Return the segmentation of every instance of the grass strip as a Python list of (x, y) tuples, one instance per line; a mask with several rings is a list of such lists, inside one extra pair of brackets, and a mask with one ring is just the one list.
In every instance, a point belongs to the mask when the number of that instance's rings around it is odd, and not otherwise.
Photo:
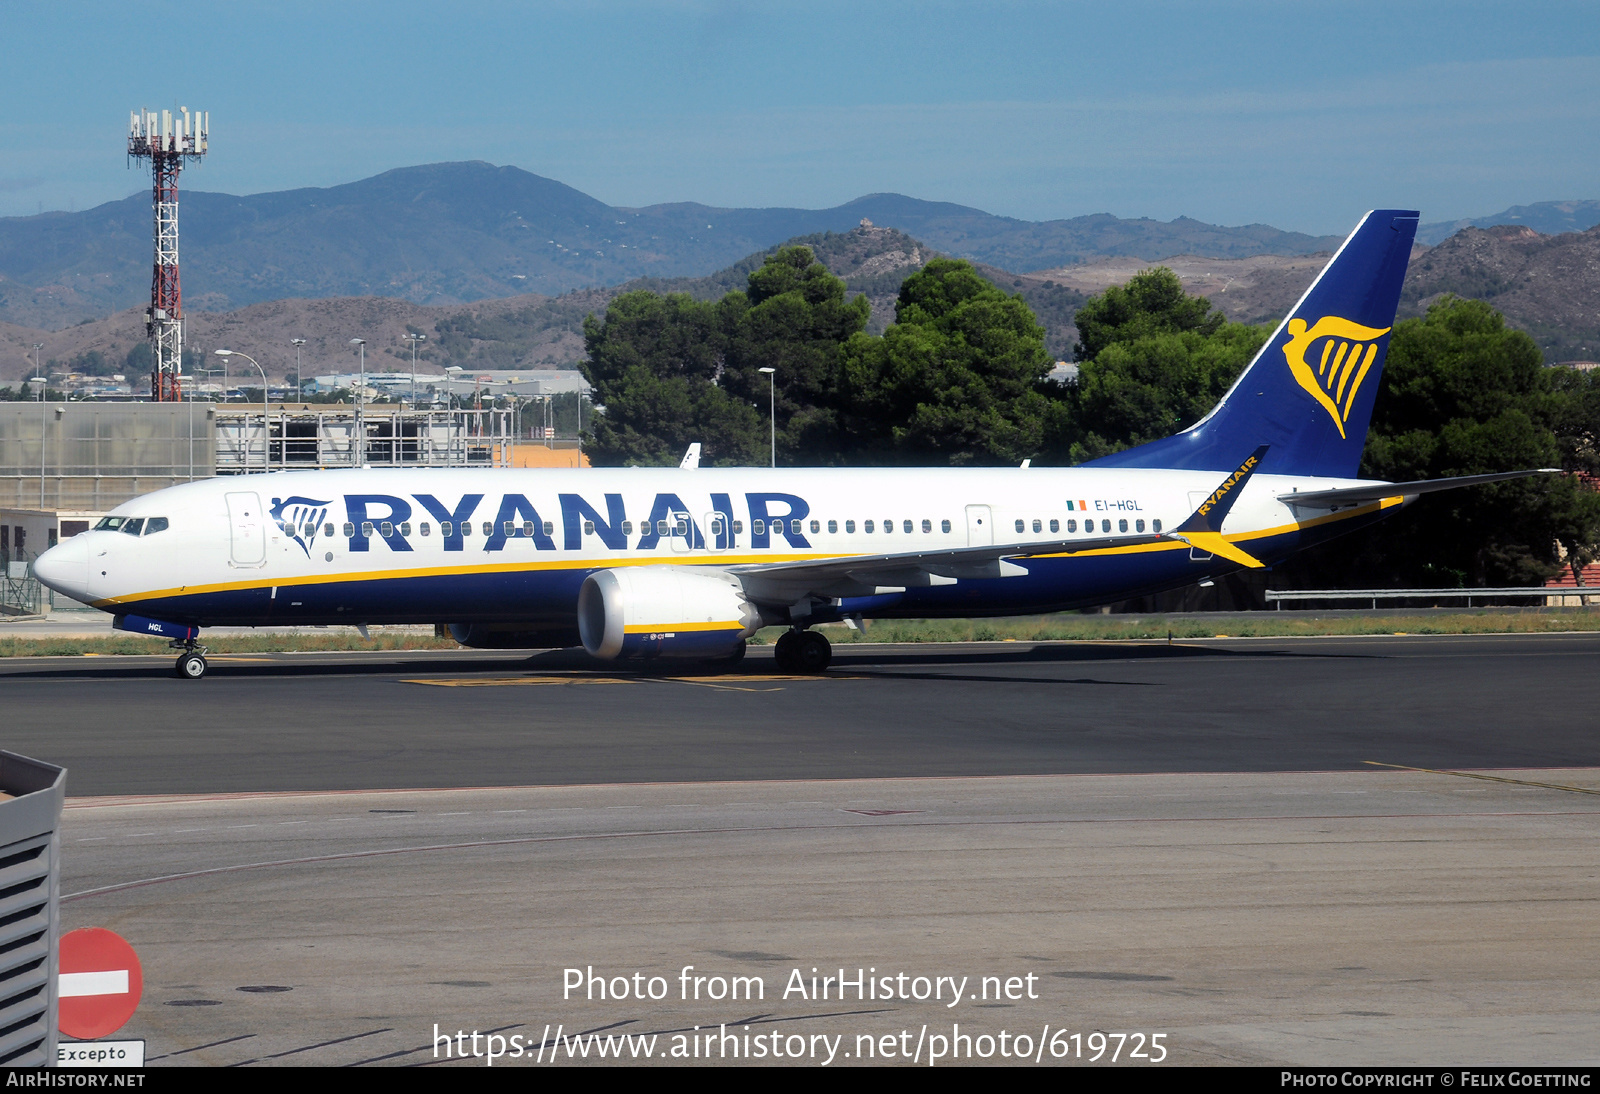
[[(1161, 616), (1116, 616), (1067, 614), (988, 620), (870, 620), (865, 633), (831, 625), (825, 631), (834, 645), (858, 643), (908, 643), (998, 641), (1103, 641), (1229, 637), (1277, 637), (1410, 634), (1415, 635), (1533, 633), (1600, 630), (1600, 608), (1573, 609), (1554, 611), (1469, 611), (1445, 614), (1295, 617), (1300, 613), (1265, 612), (1247, 616), (1232, 614), (1217, 619)], [(752, 640), (758, 644), (775, 642), (783, 628), (765, 628)]]
[[(1408, 616), (1396, 614), (1299, 617), (1299, 613), (1266, 612), (1209, 619), (1186, 616), (1109, 616), (1072, 613), (991, 620), (882, 620), (869, 623), (865, 633), (832, 624), (825, 629), (833, 644), (886, 643), (1101, 641), (1235, 637), (1277, 637), (1410, 634), (1415, 635), (1533, 633), (1600, 630), (1600, 607), (1553, 610), (1500, 611), (1490, 610)], [(451, 650), (461, 648), (453, 640), (414, 633), (374, 633), (370, 642), (353, 633), (274, 633), (203, 636), (213, 654), (308, 652)], [(0, 637), (0, 657), (119, 655), (164, 655), (172, 653), (165, 640), (113, 633), (107, 636), (46, 638)], [(761, 629), (751, 641), (757, 645), (774, 643), (784, 628)]]
[[(365, 650), (445, 650), (462, 648), (451, 639), (443, 639), (424, 634), (374, 635), (371, 641), (362, 640), (359, 635), (262, 633), (257, 635), (201, 636), (212, 655), (285, 652), (335, 652)], [(176, 655), (165, 640), (132, 635), (112, 635), (103, 637), (17, 638), (0, 637), (0, 657), (84, 656), (93, 655)]]

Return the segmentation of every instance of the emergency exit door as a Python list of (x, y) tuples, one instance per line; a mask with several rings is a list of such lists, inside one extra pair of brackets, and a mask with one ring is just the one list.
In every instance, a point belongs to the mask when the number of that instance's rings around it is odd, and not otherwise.
[(995, 543), (993, 521), (990, 507), (986, 505), (967, 505), (966, 510), (968, 546), (986, 546)]

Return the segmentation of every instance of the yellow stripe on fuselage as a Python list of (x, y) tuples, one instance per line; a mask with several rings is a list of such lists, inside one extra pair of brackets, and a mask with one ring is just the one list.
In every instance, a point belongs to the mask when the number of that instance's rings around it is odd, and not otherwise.
[[(289, 575), (273, 580), (252, 580), (170, 588), (92, 601), (93, 606), (106, 610), (154, 599), (256, 589), (295, 587), (365, 581), (580, 569), (602, 569), (653, 564), (710, 565), (743, 565), (805, 561), (821, 562), (859, 557), (850, 553), (806, 554), (734, 554), (709, 552), (695, 555), (674, 555), (669, 557), (556, 559), (372, 571), (361, 571), (313, 575)], [(1231, 543), (1247, 543), (1376, 512), (1401, 504), (1404, 498), (1397, 495), (1377, 502), (1299, 522), (1222, 537)], [(1187, 543), (1176, 541), (1081, 551), (1027, 554), (1025, 545), (1018, 545), (1018, 557), (1049, 558), (1102, 556), (1190, 549)]]
[(270, 588), (300, 587), (348, 582), (544, 571), (566, 569), (611, 569), (619, 567), (656, 564), (705, 565), (742, 565), (799, 561), (825, 561), (829, 559), (856, 557), (848, 553), (813, 555), (795, 554), (734, 556), (728, 552), (661, 557), (557, 559), (369, 571), (350, 571), (330, 574), (286, 575), (275, 580), (251, 580), (169, 588), (94, 601), (96, 607), (106, 607), (165, 597)]

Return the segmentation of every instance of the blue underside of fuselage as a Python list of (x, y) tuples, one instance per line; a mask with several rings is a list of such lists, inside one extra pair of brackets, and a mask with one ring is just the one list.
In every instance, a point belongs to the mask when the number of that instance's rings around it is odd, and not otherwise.
[[(586, 576), (607, 566), (397, 577), (228, 590), (124, 601), (111, 610), (196, 626), (229, 626), (435, 623), (440, 622), (512, 625), (529, 630), (575, 628), (578, 593)], [(909, 589), (902, 593), (842, 600), (837, 606), (812, 613), (807, 622), (825, 622), (856, 614), (881, 618), (981, 617), (1052, 612), (1100, 605), (1182, 587), (1240, 569), (1236, 564), (1216, 557), (1193, 558), (1187, 548), (1108, 554), (1065, 555), (1022, 560), (1028, 575), (997, 579), (964, 579), (953, 585)], [(1268, 566), (1306, 547), (1369, 525), (1387, 513), (1371, 512), (1315, 527), (1239, 543)]]

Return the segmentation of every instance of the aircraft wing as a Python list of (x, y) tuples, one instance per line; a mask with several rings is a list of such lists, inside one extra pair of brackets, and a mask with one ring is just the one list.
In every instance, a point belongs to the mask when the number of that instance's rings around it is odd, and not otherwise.
[(1535, 469), (1514, 472), (1474, 475), (1396, 483), (1381, 483), (1316, 491), (1305, 491), (1278, 495), (1276, 499), (1287, 504), (1329, 509), (1400, 496), (1412, 496), (1480, 484), (1513, 480), (1541, 474), (1562, 473), (1562, 469)]
[(1177, 541), (1248, 567), (1260, 568), (1264, 564), (1225, 538), (1220, 531), (1223, 520), (1269, 449), (1262, 444), (1208, 496), (1185, 522), (1171, 531), (953, 548), (942, 550), (852, 556), (729, 567), (750, 598), (759, 602), (794, 604), (808, 597), (859, 597), (901, 592), (908, 588), (954, 584), (962, 578), (1002, 578), (1027, 574), (1025, 560), (1033, 556), (1068, 554)]
[(1160, 534), (1133, 534), (1015, 544), (972, 546), (940, 550), (848, 556), (825, 559), (736, 566), (729, 568), (751, 598), (758, 601), (792, 603), (809, 596), (854, 597), (900, 592), (907, 588), (954, 584), (962, 578), (1000, 578), (1027, 574), (1026, 565), (1015, 562), (1032, 556), (1072, 553), (1155, 543), (1171, 538)]

